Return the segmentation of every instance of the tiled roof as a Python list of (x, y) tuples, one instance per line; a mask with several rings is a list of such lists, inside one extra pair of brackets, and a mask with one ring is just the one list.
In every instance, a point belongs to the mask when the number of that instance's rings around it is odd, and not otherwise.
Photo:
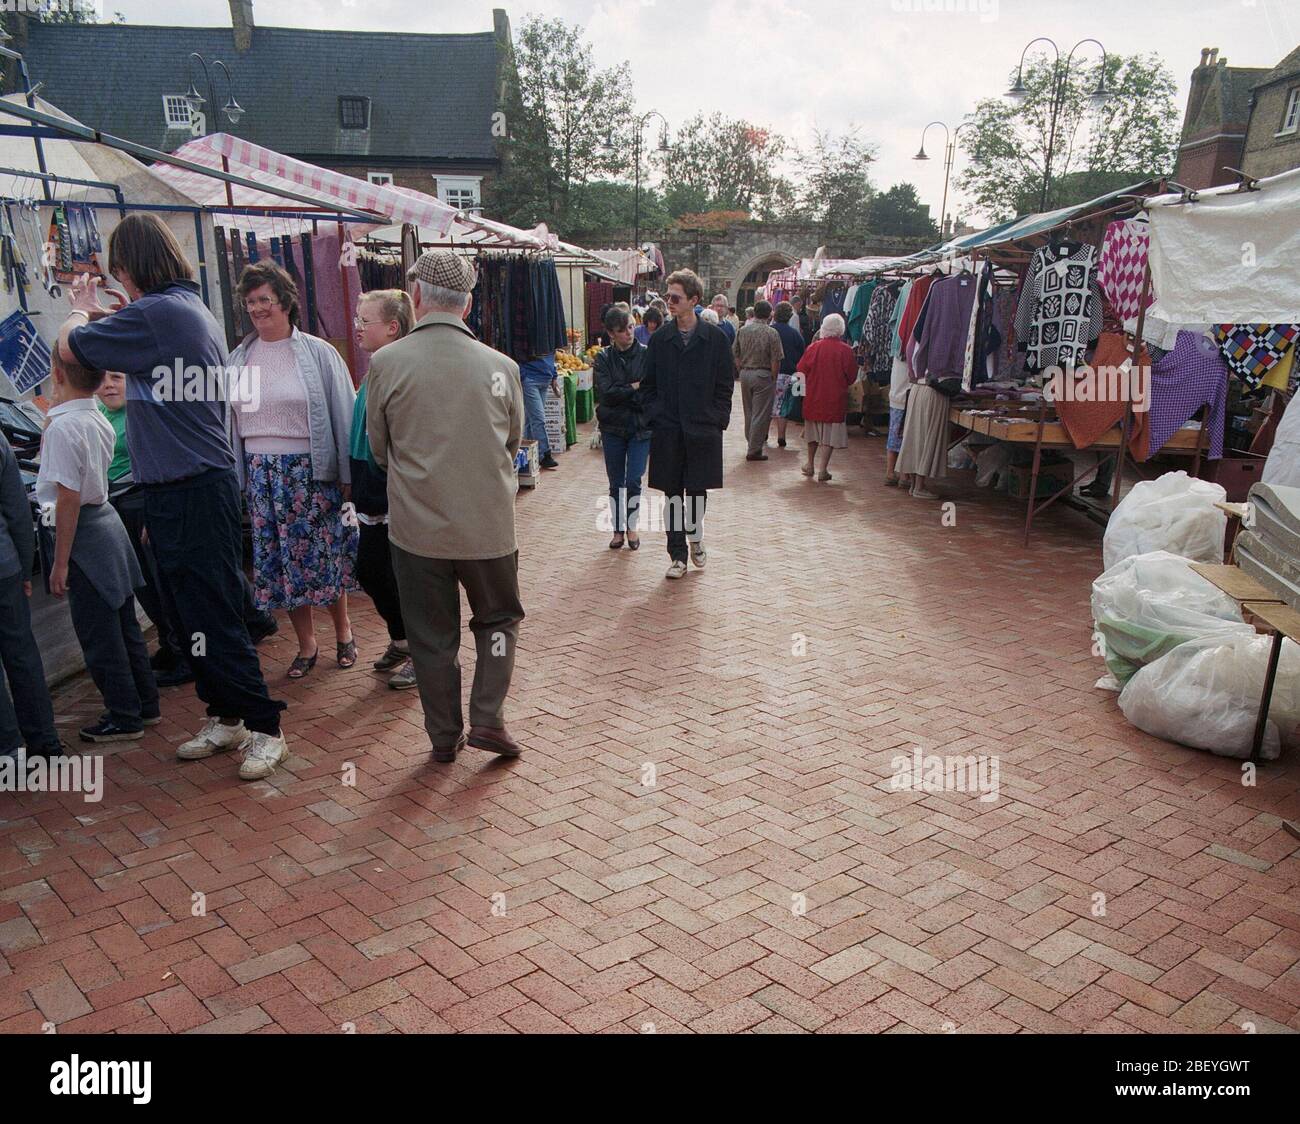
[[(166, 128), (162, 97), (188, 90), (187, 55), (196, 50), (208, 60), (218, 105), (229, 96), (225, 76), (211, 64), (220, 58), (233, 73), (235, 96), (246, 112), (235, 126), (207, 106), (209, 131), (223, 130), (286, 154), (312, 157), (358, 155), (377, 162), (390, 157), (491, 161), (497, 159), (491, 126), (497, 106), (498, 44), (494, 34), (428, 34), (380, 33), (256, 27), (249, 51), (236, 52), (231, 29), (102, 24), (85, 26), (31, 22), (25, 56), (31, 80), (45, 83), (40, 95), (90, 127), (169, 151), (191, 138), (187, 128)], [(346, 130), (339, 127), (338, 96), (357, 95), (372, 98), (369, 130)], [(195, 80), (204, 99), (211, 97), (196, 61)]]
[(1269, 85), (1289, 77), (1300, 76), (1300, 46), (1298, 46), (1259, 81), (1255, 84), (1256, 88)]
[(1182, 138), (1184, 143), (1226, 131), (1244, 132), (1250, 116), (1249, 105), (1251, 89), (1266, 72), (1263, 68), (1249, 68), (1221, 65), (1215, 67), (1195, 121), (1186, 129)]

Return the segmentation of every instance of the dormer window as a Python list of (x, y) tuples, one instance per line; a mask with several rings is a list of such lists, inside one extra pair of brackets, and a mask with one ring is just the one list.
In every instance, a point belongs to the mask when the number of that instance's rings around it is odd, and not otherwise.
[(339, 123), (341, 128), (363, 130), (370, 128), (370, 115), (371, 99), (363, 96), (340, 96), (338, 100), (339, 108)]

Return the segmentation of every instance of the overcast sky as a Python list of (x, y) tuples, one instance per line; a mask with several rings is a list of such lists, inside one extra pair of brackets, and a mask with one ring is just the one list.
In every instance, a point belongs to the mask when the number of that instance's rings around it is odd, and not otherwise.
[[(1114, 53), (1154, 52), (1165, 60), (1178, 82), (1180, 119), (1189, 78), (1203, 47), (1217, 47), (1232, 65), (1272, 67), (1300, 42), (1300, 5), (1293, 0), (712, 0), (701, 4), (670, 0), (530, 0), (522, 4), (466, 0), (254, 0), (254, 20), (261, 25), (423, 32), (470, 32), (491, 30), (493, 6), (504, 6), (515, 27), (531, 12), (582, 24), (600, 67), (630, 61), (638, 106), (661, 110), (674, 126), (701, 110), (749, 118), (806, 145), (814, 128), (839, 132), (856, 123), (879, 150), (870, 174), (879, 188), (910, 179), (936, 214), (943, 189), (942, 130), (936, 127), (927, 136), (928, 164), (912, 161), (925, 123), (939, 119), (953, 128), (981, 97), (999, 95), (1024, 46), (1036, 36), (1051, 36), (1065, 51), (1083, 37), (1097, 38)], [(108, 11), (121, 11), (131, 23), (229, 25), (227, 0), (103, 0)], [(403, 75), (402, 80), (418, 87), (419, 75)]]

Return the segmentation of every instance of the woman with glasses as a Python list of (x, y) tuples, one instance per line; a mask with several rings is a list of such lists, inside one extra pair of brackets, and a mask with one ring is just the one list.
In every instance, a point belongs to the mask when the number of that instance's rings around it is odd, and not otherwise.
[[(351, 433), (350, 461), (352, 498), (358, 521), (359, 540), (356, 573), (362, 589), (370, 596), (389, 633), (389, 644), (383, 655), (372, 665), (377, 672), (396, 671), (387, 682), (390, 688), (398, 690), (414, 688), (417, 683), (409, 651), (396, 579), (392, 566), (388, 532), (387, 474), (379, 468), (372, 455), (367, 433), (367, 381), (363, 381), (356, 394)], [(354, 324), (358, 344), (371, 354), (407, 335), (415, 324), (411, 297), (403, 290), (375, 290), (361, 295)]]
[(354, 666), (358, 656), (347, 609), (347, 591), (357, 588), (354, 572), (358, 540), (357, 521), (350, 508), (350, 438), (355, 391), (342, 357), (328, 342), (300, 331), (297, 287), (291, 276), (273, 261), (263, 260), (245, 267), (237, 288), (255, 330), (230, 355), (229, 365), (240, 374), (240, 389), (229, 411), (233, 445), (252, 520), (255, 601), (260, 609), (287, 609), (300, 647), (287, 676), (299, 680), (311, 671), (319, 655), (312, 610), (327, 607), (333, 622), (338, 666)]

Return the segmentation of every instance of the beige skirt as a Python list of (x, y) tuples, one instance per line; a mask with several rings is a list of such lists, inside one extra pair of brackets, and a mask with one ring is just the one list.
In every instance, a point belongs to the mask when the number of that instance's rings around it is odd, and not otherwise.
[(949, 428), (949, 399), (934, 388), (923, 384), (915, 384), (909, 390), (902, 442), (895, 470), (900, 474), (918, 474), (928, 478), (940, 478), (947, 475), (947, 440)]
[(805, 443), (815, 443), (835, 449), (848, 447), (847, 427), (844, 421), (838, 422), (804, 422), (803, 437)]

